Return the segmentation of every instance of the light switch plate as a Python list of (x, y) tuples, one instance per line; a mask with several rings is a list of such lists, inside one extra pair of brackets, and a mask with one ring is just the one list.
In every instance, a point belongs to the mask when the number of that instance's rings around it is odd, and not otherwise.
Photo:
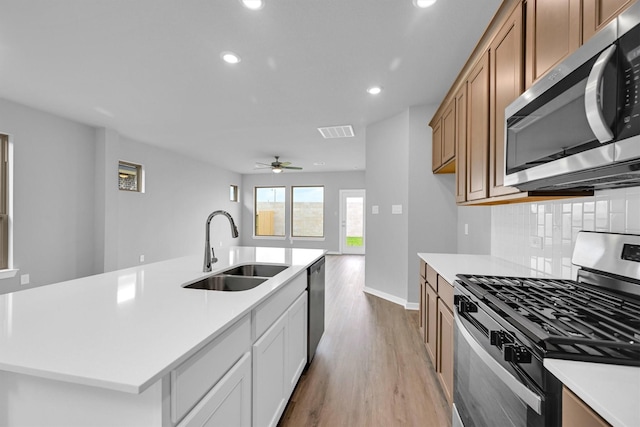
[(379, 206), (377, 205), (373, 205), (372, 208), (372, 214), (379, 214)]
[(20, 276), (20, 283), (21, 285), (25, 285), (29, 284), (30, 280), (30, 278), (29, 274), (24, 274)]
[(392, 214), (402, 214), (402, 205), (392, 205)]

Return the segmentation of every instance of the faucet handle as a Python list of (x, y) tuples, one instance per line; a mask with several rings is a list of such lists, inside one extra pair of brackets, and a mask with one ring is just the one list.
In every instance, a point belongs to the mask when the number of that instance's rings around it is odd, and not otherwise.
[(218, 260), (215, 256), (215, 252), (213, 247), (211, 247), (212, 256), (211, 260), (211, 264), (213, 264), (217, 262)]

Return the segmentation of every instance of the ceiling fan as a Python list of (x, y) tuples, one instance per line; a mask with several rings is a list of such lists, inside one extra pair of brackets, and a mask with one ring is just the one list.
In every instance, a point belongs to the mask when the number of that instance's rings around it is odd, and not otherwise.
[(269, 164), (265, 163), (256, 162), (256, 169), (264, 169), (271, 168), (273, 173), (281, 173), (284, 169), (297, 170), (302, 170), (302, 167), (290, 166), (291, 162), (279, 162), (279, 156), (275, 156), (275, 161)]

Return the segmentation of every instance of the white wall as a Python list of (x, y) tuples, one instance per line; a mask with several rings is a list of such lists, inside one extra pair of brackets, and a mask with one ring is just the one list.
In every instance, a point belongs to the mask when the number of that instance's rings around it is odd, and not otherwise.
[[(367, 238), (366, 289), (371, 292), (403, 304), (415, 305), (419, 301), (417, 252), (456, 252), (456, 237), (457, 215), (454, 190), (455, 184), (453, 175), (435, 175), (431, 173), (431, 130), (427, 124), (438, 106), (415, 106), (396, 116), (367, 127)], [(403, 215), (391, 214), (391, 205), (403, 205)], [(379, 205), (379, 215), (372, 214), (372, 205)]]
[[(228, 210), (242, 229), (241, 204), (229, 202), (229, 185), (241, 183), (241, 176), (184, 156), (121, 136), (112, 130), (97, 129), (8, 101), (0, 99), (0, 132), (10, 134), (14, 147), (14, 267), (20, 269), (17, 277), (0, 281), (0, 293), (48, 284), (139, 264), (139, 255), (144, 255), (146, 263), (204, 251), (204, 224), (209, 213), (218, 209)], [(146, 184), (145, 194), (117, 191), (117, 160), (127, 160), (144, 165)], [(239, 240), (231, 239), (229, 225), (225, 219), (217, 218), (212, 222), (212, 241), (225, 245), (239, 245)], [(29, 274), (31, 283), (27, 286), (19, 286), (19, 275)]]
[[(92, 274), (94, 270), (93, 246), (94, 214), (94, 129), (90, 127), (8, 101), (0, 98), (0, 132), (10, 135), (14, 149), (13, 166), (14, 173), (13, 200), (14, 205), (13, 230), (13, 265), (20, 270), (19, 274), (29, 274), (32, 286), (55, 282)], [(19, 276), (0, 281), (0, 293), (19, 288)]]
[[(365, 173), (361, 171), (347, 172), (312, 173), (288, 172), (286, 171), (280, 174), (253, 174), (243, 175), (242, 185), (239, 191), (243, 205), (242, 221), (243, 225), (240, 231), (242, 245), (249, 246), (314, 248), (325, 249), (332, 252), (339, 252), (340, 244), (339, 202), (340, 204), (339, 189), (365, 189)], [(290, 240), (290, 196), (291, 186), (324, 186), (325, 207), (324, 212), (325, 227), (324, 232), (325, 236), (323, 240)], [(285, 228), (287, 235), (287, 239), (278, 239), (254, 238), (253, 234), (254, 220), (253, 216), (254, 190), (255, 186), (286, 186)]]

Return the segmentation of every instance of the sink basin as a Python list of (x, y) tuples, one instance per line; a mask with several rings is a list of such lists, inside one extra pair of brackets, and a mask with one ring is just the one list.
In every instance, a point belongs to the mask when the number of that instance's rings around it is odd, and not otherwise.
[(220, 273), (220, 274), (238, 276), (247, 276), (268, 277), (272, 277), (279, 273), (288, 268), (288, 266), (279, 265), (259, 264), (249, 264), (231, 268)]
[(185, 288), (209, 290), (224, 291), (243, 291), (252, 289), (269, 279), (262, 277), (241, 276), (233, 275), (227, 275), (221, 274), (212, 276), (206, 278), (185, 286)]

